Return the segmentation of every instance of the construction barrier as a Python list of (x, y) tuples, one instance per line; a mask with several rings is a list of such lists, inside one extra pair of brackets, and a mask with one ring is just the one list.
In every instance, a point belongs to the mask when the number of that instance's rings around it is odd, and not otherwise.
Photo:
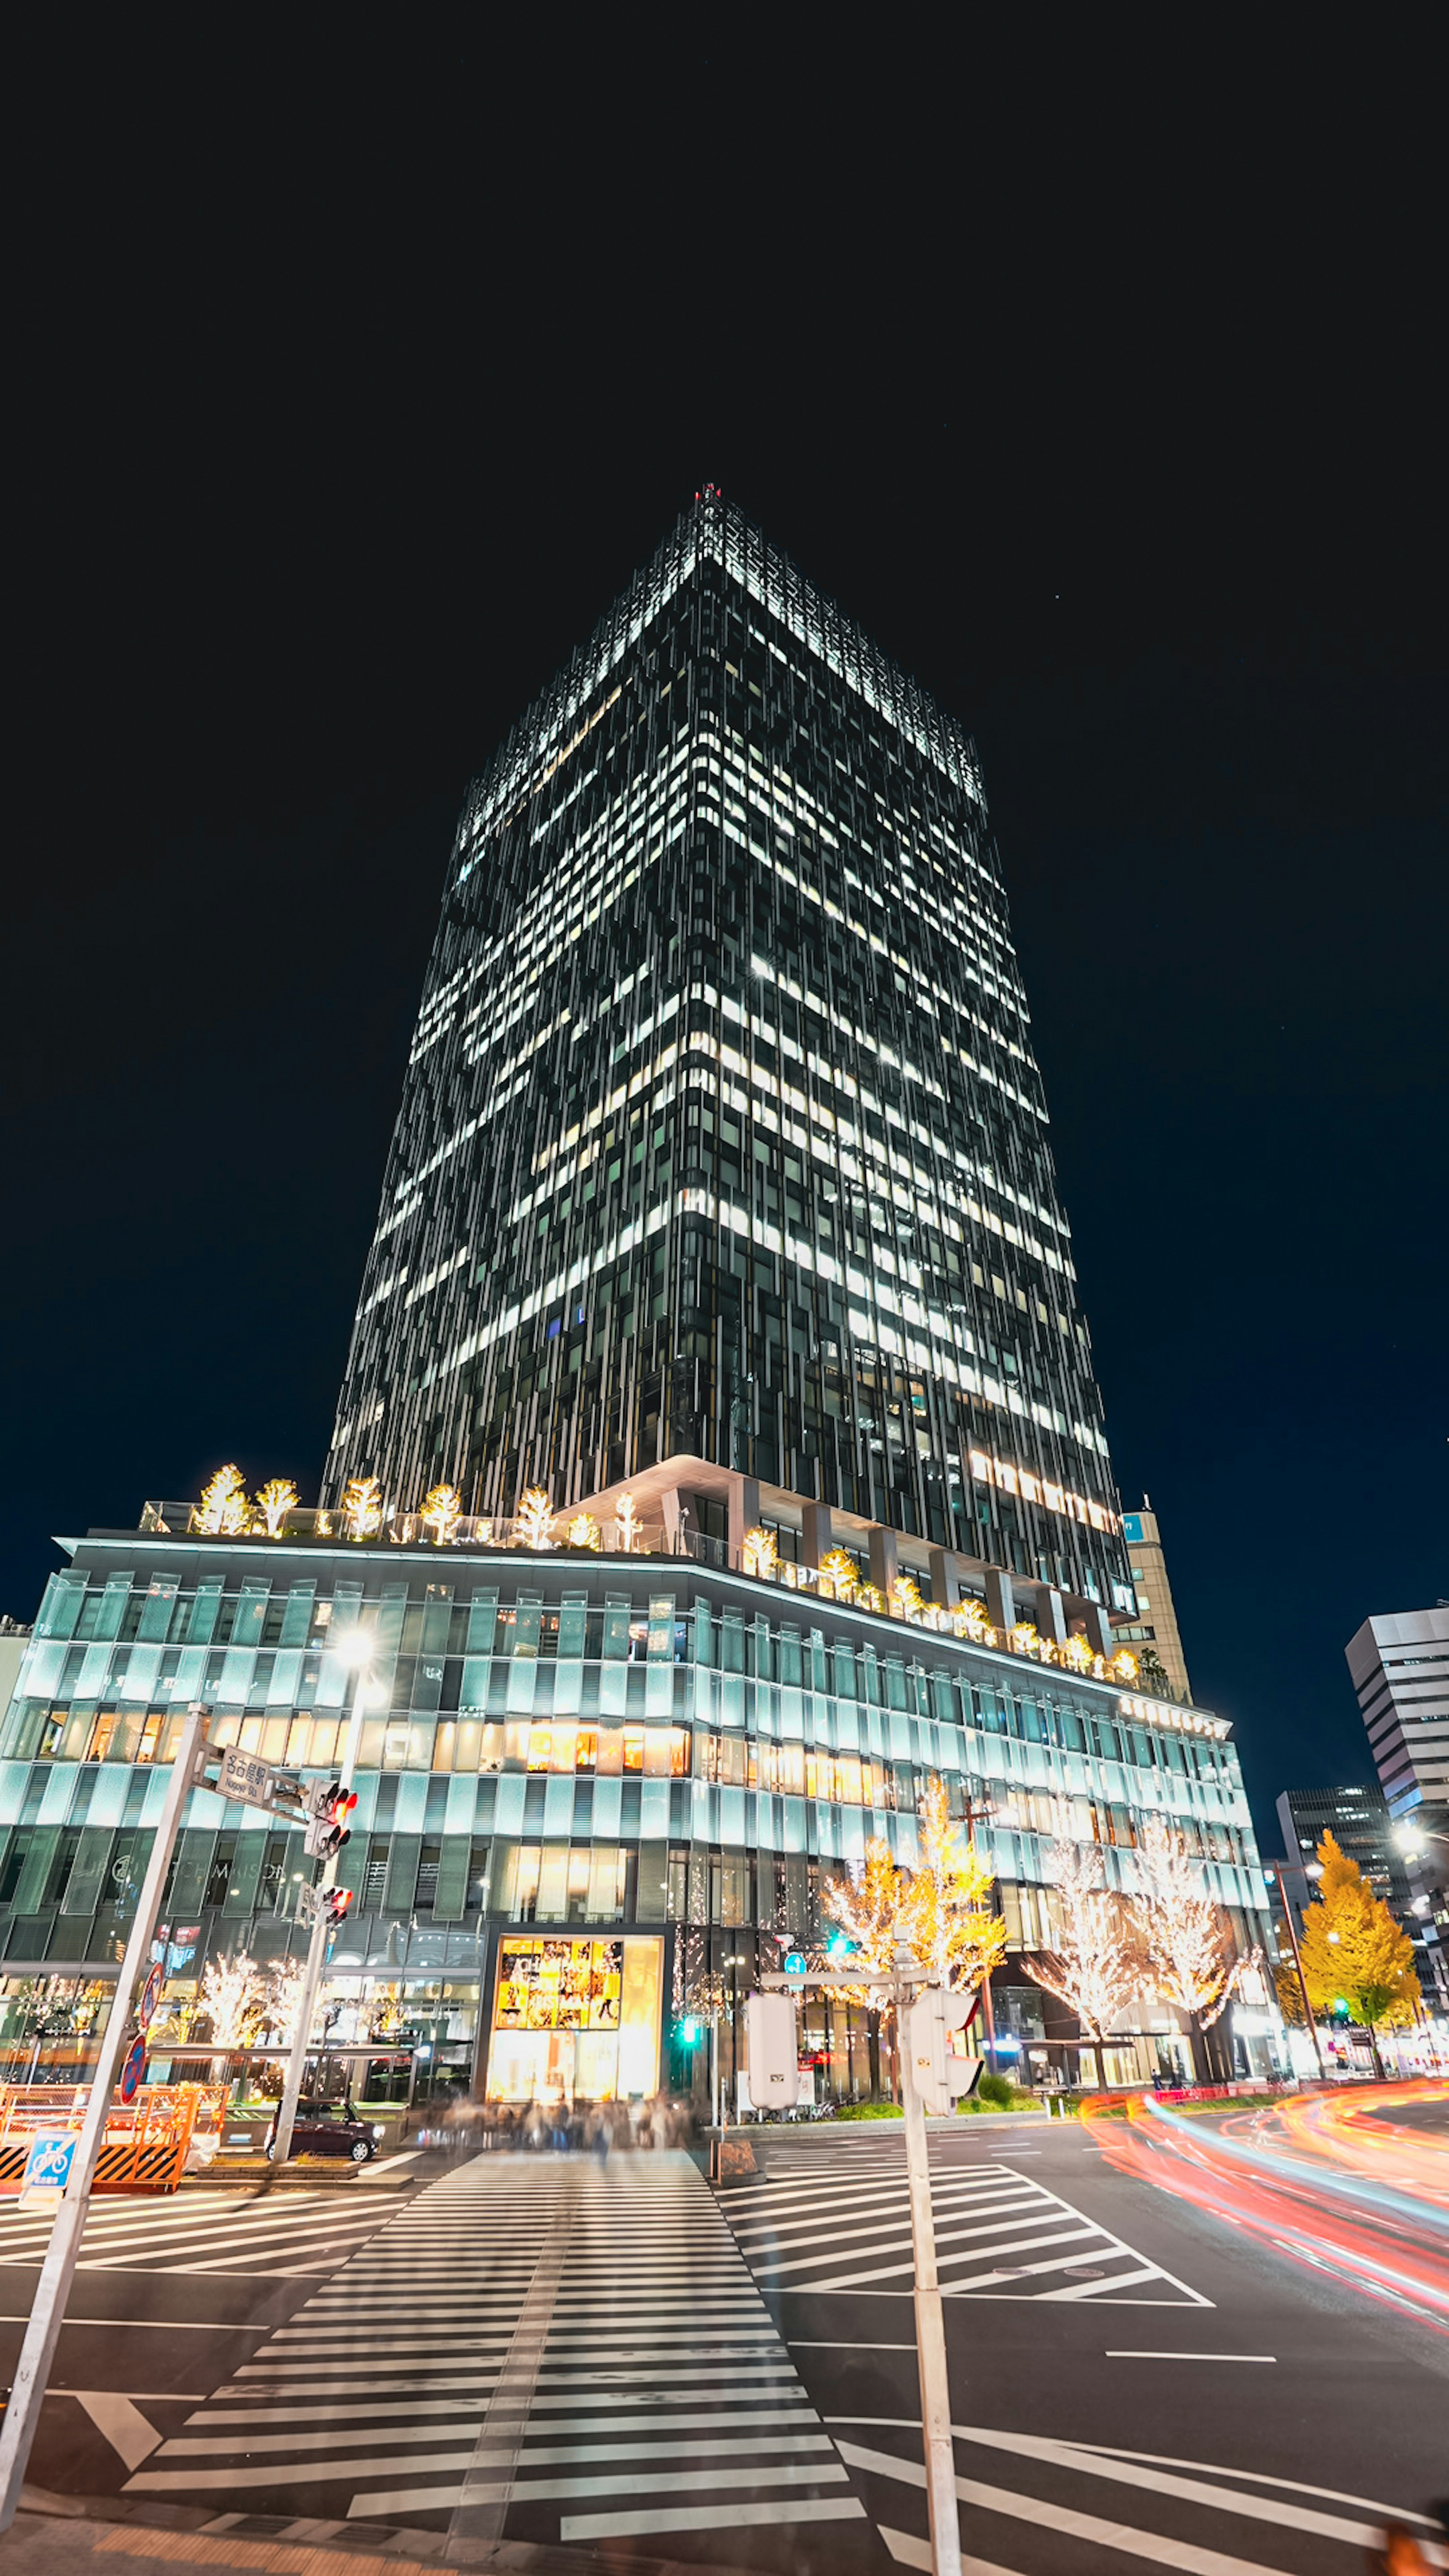
[[(224, 2111), (227, 2088), (188, 2085), (142, 2086), (129, 2105), (113, 2098), (93, 2185), (95, 2192), (169, 2192), (178, 2188), (196, 2132), (217, 2134)], [(89, 2087), (6, 2087), (0, 2090), (0, 2196), (19, 2192), (35, 2135), (79, 2131), (89, 2100)]]

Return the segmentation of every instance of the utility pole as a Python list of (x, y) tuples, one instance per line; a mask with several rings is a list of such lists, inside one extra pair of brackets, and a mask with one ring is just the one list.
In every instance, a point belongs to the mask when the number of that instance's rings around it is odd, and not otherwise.
[[(312, 2021), (333, 1922), (324, 1900), (337, 1880), (338, 1852), (330, 1851), (315, 1891), (316, 1910), (312, 1923), (306, 1967), (298, 2004), (298, 2015), (271, 2152), (272, 2160), (279, 2167), (288, 2161), (305, 2069)], [(339, 1779), (340, 1789), (350, 1790), (357, 1762), (364, 1709), (364, 1674), (371, 1643), (361, 1633), (355, 1642), (357, 1650), (346, 1657), (357, 1666), (354, 1700)]]
[(152, 1939), (186, 1801), (196, 1781), (206, 1710), (198, 1701), (189, 1706), (172, 1766), (171, 1777), (107, 2022), (98, 2047), (86, 2111), (37, 2286), (0, 2437), (0, 2530), (9, 2529), (19, 2505), (21, 2490), (74, 2273), (121, 2057), (132, 2035), (131, 2008), (138, 1978), (148, 1965)]

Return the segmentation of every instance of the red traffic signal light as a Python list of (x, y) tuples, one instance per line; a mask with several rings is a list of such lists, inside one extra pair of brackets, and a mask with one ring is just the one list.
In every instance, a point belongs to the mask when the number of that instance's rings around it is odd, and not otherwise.
[(320, 1900), (321, 1913), (329, 1925), (336, 1927), (344, 1920), (353, 1902), (354, 1890), (334, 1887), (321, 1892)]
[(305, 1847), (310, 1855), (325, 1858), (335, 1855), (351, 1838), (347, 1819), (358, 1802), (355, 1792), (335, 1781), (327, 1785), (314, 1787), (309, 1796)]

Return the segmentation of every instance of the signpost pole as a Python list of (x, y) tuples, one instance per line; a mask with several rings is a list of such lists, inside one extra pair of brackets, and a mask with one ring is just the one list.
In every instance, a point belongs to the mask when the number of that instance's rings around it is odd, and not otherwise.
[(206, 1712), (202, 1703), (192, 1703), (186, 1714), (132, 1929), (92, 2074), (88, 2102), (69, 2176), (42, 2267), (0, 2435), (0, 2532), (10, 2527), (20, 2502), (21, 2490), (74, 2273), (120, 2060), (128, 2042), (132, 1996), (148, 1955), (185, 1804), (194, 1783)]
[[(271, 2152), (274, 2164), (284, 2166), (289, 2157), (308, 2050), (311, 2029), (331, 1925), (322, 1898), (336, 1883), (338, 1860), (336, 1851), (329, 1855), (316, 1888), (318, 1903), (312, 1927), (295, 2029)], [(359, 1666), (343, 1761), (338, 1778), (343, 1790), (351, 1787), (357, 1761), (364, 1709), (363, 1669)]]
[[(961, 2576), (962, 2563), (943, 2309), (938, 2273), (924, 2108), (910, 2024), (907, 1980), (916, 1963), (909, 1954), (898, 1954), (895, 1986), (915, 2279), (915, 2311), (927, 2495), (934, 2576)], [(926, 1988), (925, 2001), (935, 2006), (937, 1994)]]

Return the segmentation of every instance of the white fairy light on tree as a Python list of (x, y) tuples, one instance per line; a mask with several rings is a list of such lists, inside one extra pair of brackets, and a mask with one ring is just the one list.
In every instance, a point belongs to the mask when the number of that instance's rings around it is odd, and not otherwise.
[(1185, 2018), (1200, 2081), (1204, 2072), (1203, 2034), (1216, 2023), (1249, 1970), (1261, 1964), (1261, 1951), (1237, 1954), (1229, 1917), (1207, 1890), (1202, 1863), (1190, 1854), (1182, 1834), (1154, 1815), (1144, 1825), (1135, 1853), (1142, 1887), (1131, 1905), (1131, 1918), (1139, 1940), (1146, 1972), (1154, 1988)]
[(1110, 2027), (1138, 1991), (1140, 1971), (1120, 1897), (1104, 1887), (1097, 1853), (1075, 1843), (1061, 1842), (1053, 1847), (1048, 1866), (1059, 1925), (1057, 1949), (1023, 1961), (1032, 1979), (1068, 2006), (1093, 2046), (1100, 2088), (1107, 2089), (1103, 2044)]

